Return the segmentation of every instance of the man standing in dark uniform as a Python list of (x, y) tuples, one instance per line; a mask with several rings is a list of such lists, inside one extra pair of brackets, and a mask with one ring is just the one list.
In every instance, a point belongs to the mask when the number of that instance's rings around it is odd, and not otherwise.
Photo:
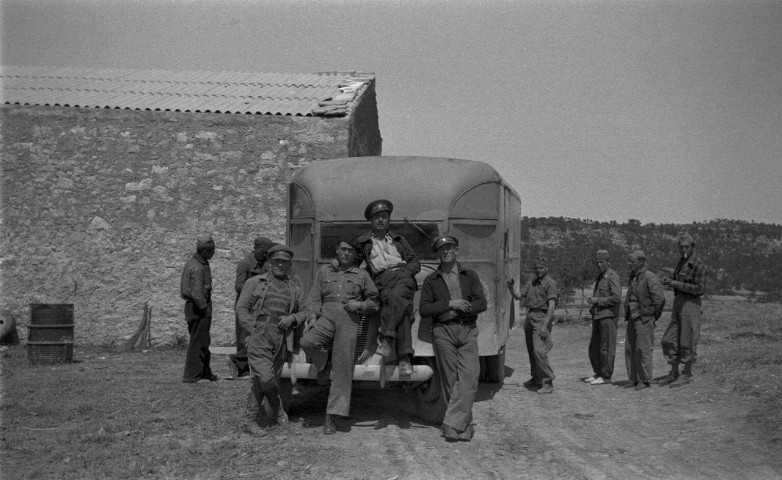
[(556, 282), (548, 274), (548, 261), (543, 257), (538, 257), (535, 261), (534, 266), (535, 278), (527, 283), (522, 289), (520, 293), (515, 292), (513, 279), (508, 280), (508, 287), (513, 297), (527, 307), (527, 314), (524, 327), (526, 344), (529, 355), (531, 378), (523, 385), (527, 388), (536, 389), (538, 394), (549, 394), (553, 392), (553, 380), (555, 376), (548, 360), (548, 353), (553, 347), (551, 336), (552, 320), (558, 294)]
[[(705, 291), (706, 266), (695, 252), (695, 241), (690, 234), (680, 236), (678, 243), (680, 259), (672, 277), (662, 277), (662, 284), (673, 289), (675, 295), (670, 323), (661, 340), (663, 352), (671, 366), (671, 371), (659, 381), (658, 385), (662, 386), (679, 387), (692, 382), (692, 365), (697, 361), (697, 346), (700, 335), (702, 308), (702, 296)], [(679, 372), (679, 364), (684, 365), (680, 376)]]
[(381, 305), (380, 324), (377, 353), (384, 357), (389, 357), (393, 352), (395, 343), (400, 375), (412, 375), (411, 358), (414, 352), (412, 345), (413, 300), (417, 286), (415, 276), (421, 269), (418, 257), (404, 238), (389, 231), (390, 215), (393, 210), (393, 204), (386, 200), (375, 200), (366, 207), (364, 214), (373, 229), (358, 239), (367, 269), (379, 292)]
[(599, 249), (596, 253), (596, 264), (599, 274), (596, 279), (593, 295), (587, 299), (592, 317), (592, 332), (588, 350), (589, 358), (594, 374), (584, 381), (593, 385), (598, 385), (610, 383), (614, 368), (618, 320), (622, 294), (619, 276), (617, 272), (610, 268), (610, 259), (608, 251)]
[(628, 379), (635, 385), (635, 390), (641, 390), (649, 388), (653, 372), (653, 348), (655, 323), (661, 314), (665, 303), (664, 291), (659, 278), (653, 273), (647, 270), (645, 253), (639, 249), (629, 255), (628, 262), (631, 272), (625, 302), (625, 319), (627, 323), (627, 328), (625, 346), (625, 356)]
[(440, 267), (426, 278), (422, 288), (419, 309), (420, 316), (433, 318), (433, 343), (437, 365), (445, 397), (448, 403), (442, 427), (446, 441), (470, 441), (474, 434), (472, 408), (478, 389), (480, 366), (479, 357), (477, 315), (487, 309), (486, 298), (478, 275), (472, 270), (463, 268), (457, 263), (458, 251), (458, 239), (450, 235), (442, 235), (433, 240), (432, 249), (439, 255)]
[[(350, 410), (354, 365), (354, 358), (361, 315), (373, 313), (378, 310), (378, 292), (367, 271), (359, 268), (355, 263), (359, 244), (349, 239), (342, 239), (336, 246), (336, 258), (329, 264), (320, 269), (307, 297), (307, 310), (318, 317), (307, 321), (306, 330), (299, 344), (311, 357), (318, 370), (318, 383), (327, 385), (330, 372), (331, 383), (323, 429), (324, 434), (335, 434), (337, 417), (348, 417)], [(332, 347), (331, 369), (329, 367), (327, 345)]]
[(180, 294), (185, 301), (184, 311), (190, 337), (187, 350), (183, 378), (183, 382), (193, 383), (203, 380), (214, 381), (219, 378), (212, 373), (210, 366), (210, 331), (212, 316), (212, 304), (211, 300), (212, 282), (211, 272), (208, 260), (212, 258), (215, 252), (215, 243), (211, 236), (197, 237), (196, 252), (186, 263), (181, 278)]
[(302, 324), (307, 318), (302, 291), (289, 277), (293, 252), (288, 246), (276, 245), (269, 249), (268, 256), (270, 271), (251, 278), (245, 283), (236, 306), (236, 312), (242, 325), (249, 333), (247, 340), (247, 350), (249, 366), (252, 377), (251, 392), (257, 403), (246, 409), (243, 430), (253, 436), (262, 436), (267, 433), (257, 423), (257, 411), (265, 396), (273, 412), (277, 423), (283, 425), (288, 423), (288, 418), (281, 401), (278, 384), (283, 365), (293, 342), (293, 327)]
[[(269, 248), (275, 244), (267, 238), (259, 236), (254, 241), (254, 250), (237, 264), (235, 286), (236, 296), (235, 307), (240, 295), (243, 287), (247, 280), (266, 271), (266, 255)], [(236, 315), (235, 324), (236, 346), (237, 350), (236, 354), (228, 355), (228, 365), (233, 377), (237, 378), (245, 376), (249, 374), (246, 346), (245, 341), (247, 333), (241, 325), (239, 321), (238, 315)]]

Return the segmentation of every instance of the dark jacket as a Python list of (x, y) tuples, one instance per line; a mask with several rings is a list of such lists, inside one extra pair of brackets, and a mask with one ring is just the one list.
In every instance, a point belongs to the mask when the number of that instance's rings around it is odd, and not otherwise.
[(689, 259), (680, 259), (672, 278), (671, 286), (677, 296), (682, 295), (682, 296), (699, 297), (703, 295), (705, 290), (706, 267), (698, 255), (692, 255)]
[(601, 274), (597, 277), (592, 297), (598, 302), (590, 308), (594, 320), (619, 317), (620, 304), (622, 300), (621, 295), (621, 288), (619, 274), (614, 270), (609, 268), (604, 274)]
[(663, 287), (658, 276), (643, 267), (642, 269), (630, 278), (625, 303), (625, 320), (631, 320), (630, 316), (630, 297), (631, 291), (635, 293), (635, 296), (638, 302), (638, 310), (643, 320), (651, 319), (657, 320), (661, 315), (666, 302)]
[[(419, 259), (406, 240), (400, 235), (389, 232), (394, 244), (405, 263), (404, 267), (413, 277), (419, 272), (421, 268)], [(366, 264), (366, 268), (373, 280), (377, 272), (373, 272), (370, 260), (372, 245), (372, 232), (368, 232), (357, 239), (361, 247), (361, 253)]]
[[(440, 315), (449, 312), (449, 302), (451, 298), (448, 287), (442, 275), (442, 271), (439, 266), (436, 271), (426, 277), (422, 287), (419, 306), (419, 314), (423, 317), (430, 317), (437, 322)], [(470, 314), (458, 311), (456, 318), (467, 323), (476, 321), (479, 313), (484, 312), (487, 308), (487, 303), (481, 282), (476, 272), (461, 267), (457, 261), (457, 267), (459, 274), (459, 280), (462, 298), (470, 303), (472, 308)]]
[(187, 301), (192, 301), (200, 310), (205, 310), (211, 302), (212, 280), (210, 267), (208, 261), (199, 254), (195, 252), (192, 257), (187, 261), (183, 270), (181, 278), (180, 293), (182, 298)]
[(242, 290), (242, 288), (247, 280), (252, 277), (260, 274), (266, 271), (265, 266), (267, 262), (259, 262), (255, 257), (253, 252), (250, 252), (250, 254), (238, 263), (236, 271), (235, 290), (237, 294), (237, 299)]

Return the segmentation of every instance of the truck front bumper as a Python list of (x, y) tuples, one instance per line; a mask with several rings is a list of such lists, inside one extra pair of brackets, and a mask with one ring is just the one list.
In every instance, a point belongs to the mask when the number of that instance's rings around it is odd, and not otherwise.
[[(413, 365), (413, 375), (401, 376), (397, 365), (384, 365), (374, 364), (372, 365), (355, 365), (353, 377), (353, 381), (362, 382), (377, 382), (381, 381), (381, 368), (385, 382), (410, 382), (419, 383), (427, 381), (432, 377), (434, 372), (430, 366), (426, 365)], [(286, 362), (283, 367), (281, 376), (292, 380), (305, 379), (316, 380), (318, 376), (316, 366), (310, 363), (292, 363)]]

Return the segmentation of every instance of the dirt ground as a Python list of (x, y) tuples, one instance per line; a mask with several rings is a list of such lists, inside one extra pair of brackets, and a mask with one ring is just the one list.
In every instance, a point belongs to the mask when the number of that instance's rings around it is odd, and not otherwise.
[[(364, 390), (354, 392), (353, 415), (336, 435), (324, 436), (321, 431), (326, 391), (320, 388), (296, 393), (289, 427), (269, 427), (270, 435), (258, 439), (239, 433), (241, 410), (250, 382), (240, 379), (193, 385), (179, 382), (184, 354), (180, 349), (143, 353), (80, 352), (74, 364), (51, 367), (28, 367), (23, 346), (3, 352), (2, 439), (1, 478), (297, 478), (399, 480), (408, 479), (522, 479), (552, 478), (573, 479), (782, 479), (782, 437), (753, 423), (754, 405), (701, 375), (694, 384), (677, 389), (657, 387), (638, 392), (626, 387), (623, 353), (618, 356), (614, 385), (590, 386), (581, 381), (589, 372), (586, 350), (590, 330), (587, 325), (555, 326), (551, 360), (557, 376), (553, 395), (537, 395), (521, 385), (529, 376), (522, 329), (512, 330), (506, 354), (506, 378), (503, 385), (482, 384), (474, 410), (477, 431), (472, 442), (446, 443), (437, 426), (427, 425), (416, 418), (412, 393), (400, 390)], [(213, 356), (216, 373), (229, 374), (222, 355)], [(656, 376), (666, 372), (658, 346), (655, 351)]]

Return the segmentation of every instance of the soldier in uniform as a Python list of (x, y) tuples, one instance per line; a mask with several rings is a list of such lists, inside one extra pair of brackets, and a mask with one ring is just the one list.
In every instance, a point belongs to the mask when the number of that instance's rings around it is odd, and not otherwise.
[[(318, 370), (318, 384), (327, 385), (330, 373), (331, 383), (323, 429), (324, 434), (336, 433), (337, 417), (349, 417), (354, 366), (354, 357), (361, 315), (378, 311), (378, 292), (367, 271), (359, 268), (355, 262), (359, 246), (357, 242), (344, 238), (336, 246), (336, 258), (329, 264), (320, 269), (307, 298), (306, 308), (313, 316), (307, 323), (300, 345), (311, 357)], [(328, 352), (324, 349), (331, 344), (331, 361), (328, 363)]]
[[(672, 277), (662, 277), (662, 285), (673, 289), (675, 295), (670, 323), (661, 340), (663, 352), (671, 366), (671, 371), (659, 381), (658, 385), (662, 386), (679, 387), (692, 382), (692, 365), (697, 361), (697, 346), (700, 335), (702, 308), (702, 297), (705, 291), (706, 267), (700, 257), (695, 254), (695, 241), (691, 235), (685, 234), (678, 239), (680, 258)], [(679, 364), (683, 364), (683, 371), (679, 373)]]
[(412, 345), (413, 300), (417, 286), (415, 275), (421, 270), (419, 259), (403, 236), (389, 232), (390, 216), (393, 210), (393, 204), (387, 200), (376, 200), (367, 205), (364, 215), (371, 225), (372, 231), (361, 236), (358, 240), (367, 270), (379, 292), (381, 308), (377, 353), (384, 357), (390, 356), (396, 347), (400, 375), (412, 375), (411, 358), (414, 352)]
[[(266, 255), (269, 248), (275, 243), (264, 237), (260, 236), (255, 238), (253, 251), (238, 263), (236, 271), (235, 289), (236, 293), (235, 308), (243, 287), (247, 280), (266, 271)], [(247, 333), (241, 325), (237, 314), (235, 319), (236, 353), (228, 355), (228, 365), (233, 377), (237, 378), (245, 376), (249, 374), (246, 346), (245, 342)]]
[(622, 293), (619, 276), (617, 272), (610, 267), (610, 259), (608, 251), (599, 249), (596, 253), (596, 265), (599, 273), (596, 279), (593, 294), (587, 300), (590, 305), (590, 311), (592, 315), (592, 331), (588, 351), (590, 361), (594, 374), (584, 380), (592, 385), (598, 385), (610, 383), (614, 368), (618, 319)]
[(211, 236), (201, 236), (197, 238), (196, 251), (186, 263), (182, 272), (180, 290), (181, 296), (185, 301), (184, 311), (190, 337), (187, 351), (183, 377), (183, 381), (189, 383), (195, 383), (202, 380), (215, 381), (219, 378), (213, 373), (210, 367), (210, 354), (209, 347), (211, 342), (210, 331), (212, 316), (212, 304), (211, 300), (212, 282), (211, 272), (208, 260), (212, 258), (215, 252), (215, 243)]
[(549, 362), (548, 353), (553, 347), (551, 336), (552, 321), (558, 294), (556, 282), (548, 274), (548, 261), (543, 257), (538, 257), (535, 261), (534, 266), (535, 278), (525, 284), (520, 293), (515, 291), (515, 283), (513, 279), (508, 280), (508, 287), (513, 297), (527, 307), (527, 314), (524, 327), (526, 343), (529, 357), (531, 378), (523, 384), (526, 388), (535, 389), (538, 394), (549, 394), (553, 392), (553, 380), (555, 376)]
[(487, 304), (481, 281), (475, 271), (461, 267), (457, 262), (459, 241), (453, 235), (440, 235), (433, 241), (431, 249), (439, 255), (440, 267), (425, 279), (421, 293), (419, 311), (422, 317), (431, 317), (433, 321), (432, 333), (435, 356), (446, 400), (448, 404), (442, 426), (445, 441), (469, 441), (474, 435), (472, 409), (478, 388), (480, 370), (477, 320), (478, 314), (486, 310)]
[(243, 328), (247, 329), (247, 351), (249, 366), (252, 377), (251, 392), (257, 403), (247, 407), (243, 430), (253, 436), (262, 436), (267, 433), (258, 425), (257, 413), (264, 397), (273, 411), (277, 424), (284, 425), (288, 423), (288, 418), (281, 401), (278, 384), (283, 365), (293, 342), (293, 328), (305, 322), (308, 316), (304, 306), (304, 298), (301, 290), (289, 277), (293, 252), (289, 247), (282, 245), (275, 245), (268, 250), (269, 271), (251, 278), (245, 283), (236, 306), (236, 312)]
[(635, 386), (635, 390), (641, 390), (649, 388), (653, 372), (653, 348), (655, 323), (661, 314), (665, 303), (664, 291), (658, 276), (648, 270), (646, 266), (646, 257), (644, 251), (636, 250), (628, 256), (628, 262), (631, 272), (625, 302), (625, 319), (627, 323), (627, 328), (625, 346), (625, 356), (628, 379)]

